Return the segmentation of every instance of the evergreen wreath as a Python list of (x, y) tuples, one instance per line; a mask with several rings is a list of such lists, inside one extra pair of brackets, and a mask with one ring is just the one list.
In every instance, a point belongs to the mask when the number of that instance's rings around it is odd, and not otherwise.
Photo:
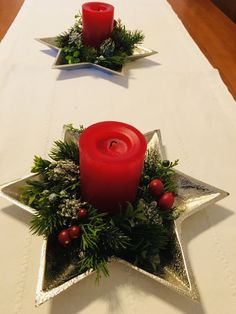
[[(148, 150), (145, 157), (143, 170), (135, 203), (128, 203), (126, 208), (113, 215), (98, 210), (81, 198), (80, 187), (79, 148), (75, 141), (56, 141), (49, 155), (52, 160), (48, 160), (37, 156), (34, 157), (34, 163), (31, 171), (37, 175), (36, 180), (28, 180), (26, 185), (22, 188), (21, 201), (37, 211), (32, 220), (30, 229), (35, 234), (44, 236), (59, 258), (59, 264), (48, 256), (47, 271), (53, 279), (66, 264), (73, 264), (77, 274), (81, 274), (88, 270), (92, 269), (96, 271), (96, 280), (100, 279), (102, 273), (108, 277), (107, 263), (112, 256), (119, 257), (153, 274), (158, 274), (161, 264), (160, 253), (169, 256), (168, 249), (172, 235), (173, 222), (178, 216), (177, 208), (173, 207), (174, 195), (177, 195), (177, 184), (174, 168), (178, 163), (178, 159), (174, 162), (159, 160), (156, 150)], [(83, 125), (78, 130), (70, 124), (66, 126), (76, 138), (84, 131)], [(167, 195), (167, 202), (162, 201)]]
[(133, 31), (127, 30), (120, 20), (114, 21), (114, 25), (111, 37), (102, 42), (99, 48), (90, 47), (83, 44), (82, 25), (82, 20), (81, 13), (75, 16), (76, 21), (73, 27), (71, 27), (68, 31), (61, 34), (56, 37), (56, 43), (58, 47), (62, 49), (63, 57), (63, 64), (72, 64), (84, 62), (88, 62), (100, 65), (119, 72), (127, 60), (128, 56), (132, 55), (135, 45), (143, 43), (144, 37), (142, 32), (138, 30)]

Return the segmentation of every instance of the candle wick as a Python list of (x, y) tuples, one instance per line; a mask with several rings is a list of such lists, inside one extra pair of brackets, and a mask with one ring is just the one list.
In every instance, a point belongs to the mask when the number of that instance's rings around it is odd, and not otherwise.
[(109, 148), (111, 148), (113, 144), (117, 144), (118, 142), (114, 140), (110, 142)]

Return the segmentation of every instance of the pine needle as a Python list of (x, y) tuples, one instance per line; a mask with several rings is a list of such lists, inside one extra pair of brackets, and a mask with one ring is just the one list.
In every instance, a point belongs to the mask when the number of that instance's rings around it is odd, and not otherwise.
[(70, 160), (74, 161), (77, 164), (79, 164), (79, 153), (78, 146), (73, 142), (67, 142), (59, 141), (55, 141), (54, 149), (53, 147), (49, 155), (52, 159), (56, 161), (69, 159)]

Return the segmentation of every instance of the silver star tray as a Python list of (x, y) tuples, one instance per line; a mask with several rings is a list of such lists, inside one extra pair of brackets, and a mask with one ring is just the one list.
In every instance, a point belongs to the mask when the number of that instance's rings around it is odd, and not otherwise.
[[(123, 71), (123, 67), (120, 71), (116, 71), (102, 66), (94, 63), (84, 62), (73, 64), (63, 64), (63, 58), (62, 51), (56, 44), (56, 37), (48, 37), (44, 38), (37, 38), (36, 40), (45, 45), (58, 51), (55, 61), (51, 67), (55, 69), (66, 70), (80, 69), (92, 67), (103, 71), (112, 74), (120, 75), (124, 75)], [(136, 46), (132, 55), (128, 57), (127, 56), (127, 61), (134, 61), (138, 59), (153, 55), (157, 53), (156, 51), (149, 49), (139, 45), (136, 45)]]
[[(186, 248), (181, 229), (182, 222), (187, 218), (203, 208), (220, 200), (229, 194), (224, 191), (186, 175), (176, 170), (178, 186), (178, 195), (175, 202), (181, 216), (174, 221), (174, 232), (170, 247), (170, 259), (166, 262), (162, 263), (161, 270), (158, 274), (153, 274), (133, 265), (126, 261), (115, 257), (111, 259), (126, 265), (159, 283), (195, 301), (200, 300), (198, 291), (186, 252)], [(80, 275), (76, 270), (76, 266), (72, 263), (65, 264), (64, 270), (53, 276), (49, 276), (48, 261), (52, 257), (56, 264), (58, 261), (57, 256), (50, 245), (50, 241), (45, 240), (43, 244), (42, 248), (35, 302), (37, 306), (52, 298), (76, 283), (91, 275), (94, 271), (90, 270)], [(37, 179), (37, 175), (28, 175), (28, 176), (6, 184), (1, 187), (0, 192), (3, 197), (30, 213), (35, 214), (35, 210), (20, 201), (20, 189), (25, 185), (27, 180), (32, 179)], [(156, 149), (161, 160), (165, 159), (164, 149), (162, 143), (160, 130), (155, 130), (144, 135), (148, 143), (148, 149)], [(66, 129), (64, 137), (66, 141), (76, 141), (79, 135)]]

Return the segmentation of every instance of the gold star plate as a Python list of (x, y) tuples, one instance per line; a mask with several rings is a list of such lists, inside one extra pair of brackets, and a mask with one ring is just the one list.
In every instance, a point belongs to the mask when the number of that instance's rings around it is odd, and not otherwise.
[[(120, 71), (116, 71), (102, 66), (94, 63), (84, 62), (73, 64), (63, 64), (63, 57), (61, 48), (59, 48), (56, 44), (56, 37), (47, 37), (45, 38), (37, 38), (36, 40), (45, 45), (58, 51), (55, 61), (52, 67), (52, 68), (56, 69), (65, 70), (70, 70), (77, 69), (90, 68), (92, 67), (105, 72), (112, 74), (120, 75), (122, 76), (124, 75), (123, 71), (123, 67)], [(128, 57), (127, 56), (127, 61), (134, 61), (138, 59), (153, 55), (157, 53), (156, 51), (149, 49), (139, 45), (136, 45), (136, 46), (132, 55)]]
[[(226, 197), (229, 193), (195, 179), (176, 170), (178, 185), (178, 195), (176, 199), (176, 205), (181, 215), (174, 222), (174, 230), (173, 237), (170, 242), (169, 258), (167, 262), (162, 262), (161, 271), (155, 275), (135, 266), (124, 260), (119, 259), (115, 257), (111, 260), (127, 265), (133, 269), (179, 293), (188, 297), (195, 301), (199, 301), (199, 295), (186, 251), (186, 249), (181, 229), (181, 225), (184, 220), (198, 211), (209, 205), (214, 203)], [(39, 305), (52, 298), (76, 283), (91, 275), (94, 271), (90, 270), (82, 274), (76, 273), (76, 264), (65, 261), (63, 269), (58, 272), (54, 272), (52, 277), (52, 271), (49, 260), (53, 260), (55, 269), (57, 269), (57, 263), (61, 262), (50, 243), (50, 241), (45, 240), (42, 247), (40, 266), (36, 294), (36, 305)], [(33, 214), (36, 213), (34, 209), (22, 203), (19, 198), (20, 194), (20, 189), (25, 185), (27, 180), (32, 178), (36, 179), (37, 175), (30, 175), (2, 186), (0, 191), (3, 197), (25, 210)], [(164, 159), (164, 151), (161, 139), (161, 134), (159, 130), (156, 130), (145, 134), (148, 145), (148, 149), (157, 149), (160, 159)], [(66, 128), (64, 137), (66, 141), (76, 141), (78, 137)], [(162, 256), (159, 257), (162, 261)]]

